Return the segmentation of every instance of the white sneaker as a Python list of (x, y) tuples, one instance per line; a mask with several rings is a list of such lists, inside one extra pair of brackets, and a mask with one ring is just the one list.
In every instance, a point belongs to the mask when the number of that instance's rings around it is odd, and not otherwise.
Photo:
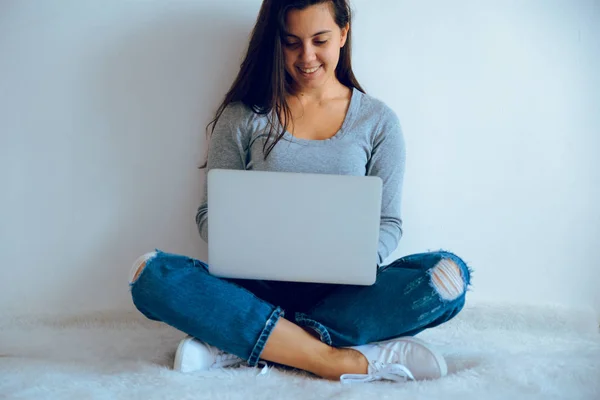
[(227, 353), (194, 338), (189, 336), (180, 342), (176, 352), (173, 370), (186, 373), (233, 366), (244, 362), (242, 359), (232, 354)]
[(361, 352), (367, 359), (369, 363), (367, 374), (343, 374), (340, 379), (341, 383), (369, 382), (377, 380), (403, 381), (410, 380), (439, 379), (447, 374), (447, 365), (444, 357), (421, 340), (411, 337), (403, 337), (390, 340), (351, 348)]

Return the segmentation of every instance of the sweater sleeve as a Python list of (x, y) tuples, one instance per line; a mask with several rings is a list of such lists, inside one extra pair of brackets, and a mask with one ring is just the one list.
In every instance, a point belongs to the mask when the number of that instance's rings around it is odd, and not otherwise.
[(207, 166), (205, 169), (205, 178), (203, 198), (196, 214), (196, 221), (200, 235), (205, 242), (208, 242), (208, 213), (207, 174), (212, 169), (225, 169), (244, 170), (246, 165), (245, 125), (245, 118), (246, 110), (242, 104), (233, 104), (226, 107), (212, 133), (208, 146)]
[(367, 175), (380, 177), (382, 181), (382, 201), (380, 227), (378, 247), (378, 265), (382, 265), (384, 261), (397, 247), (402, 234), (401, 203), (402, 187), (405, 169), (406, 155), (404, 138), (398, 118), (390, 109), (382, 118), (375, 134), (371, 155), (367, 165)]

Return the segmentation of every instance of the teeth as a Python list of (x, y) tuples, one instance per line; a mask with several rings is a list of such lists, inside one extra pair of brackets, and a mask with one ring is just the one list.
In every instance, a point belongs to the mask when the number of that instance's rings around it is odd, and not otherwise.
[(307, 69), (299, 68), (302, 72), (307, 73), (312, 73), (316, 72), (319, 68), (319, 66), (316, 67), (311, 69)]

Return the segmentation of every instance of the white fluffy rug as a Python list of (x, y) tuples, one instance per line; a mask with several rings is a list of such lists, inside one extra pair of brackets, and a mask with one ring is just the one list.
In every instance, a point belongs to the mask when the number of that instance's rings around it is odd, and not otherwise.
[(551, 307), (479, 304), (467, 308), (453, 321), (418, 336), (440, 347), (447, 357), (451, 373), (441, 380), (421, 382), (354, 384), (350, 386), (318, 379), (301, 372), (272, 369), (267, 375), (258, 375), (258, 369), (240, 368), (185, 375), (170, 370), (175, 347), (184, 334), (162, 324), (143, 320), (135, 313), (106, 313), (74, 317), (35, 318), (31, 317), (0, 317), (0, 399), (247, 399), (251, 398), (272, 399), (486, 399), (600, 399), (600, 338), (596, 316), (590, 311)]

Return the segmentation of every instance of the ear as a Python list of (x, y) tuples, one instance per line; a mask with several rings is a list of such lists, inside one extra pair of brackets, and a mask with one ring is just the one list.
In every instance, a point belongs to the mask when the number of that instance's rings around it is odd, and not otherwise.
[(340, 48), (343, 48), (347, 40), (348, 35), (350, 27), (350, 26), (349, 22), (346, 26), (341, 29), (341, 33)]

